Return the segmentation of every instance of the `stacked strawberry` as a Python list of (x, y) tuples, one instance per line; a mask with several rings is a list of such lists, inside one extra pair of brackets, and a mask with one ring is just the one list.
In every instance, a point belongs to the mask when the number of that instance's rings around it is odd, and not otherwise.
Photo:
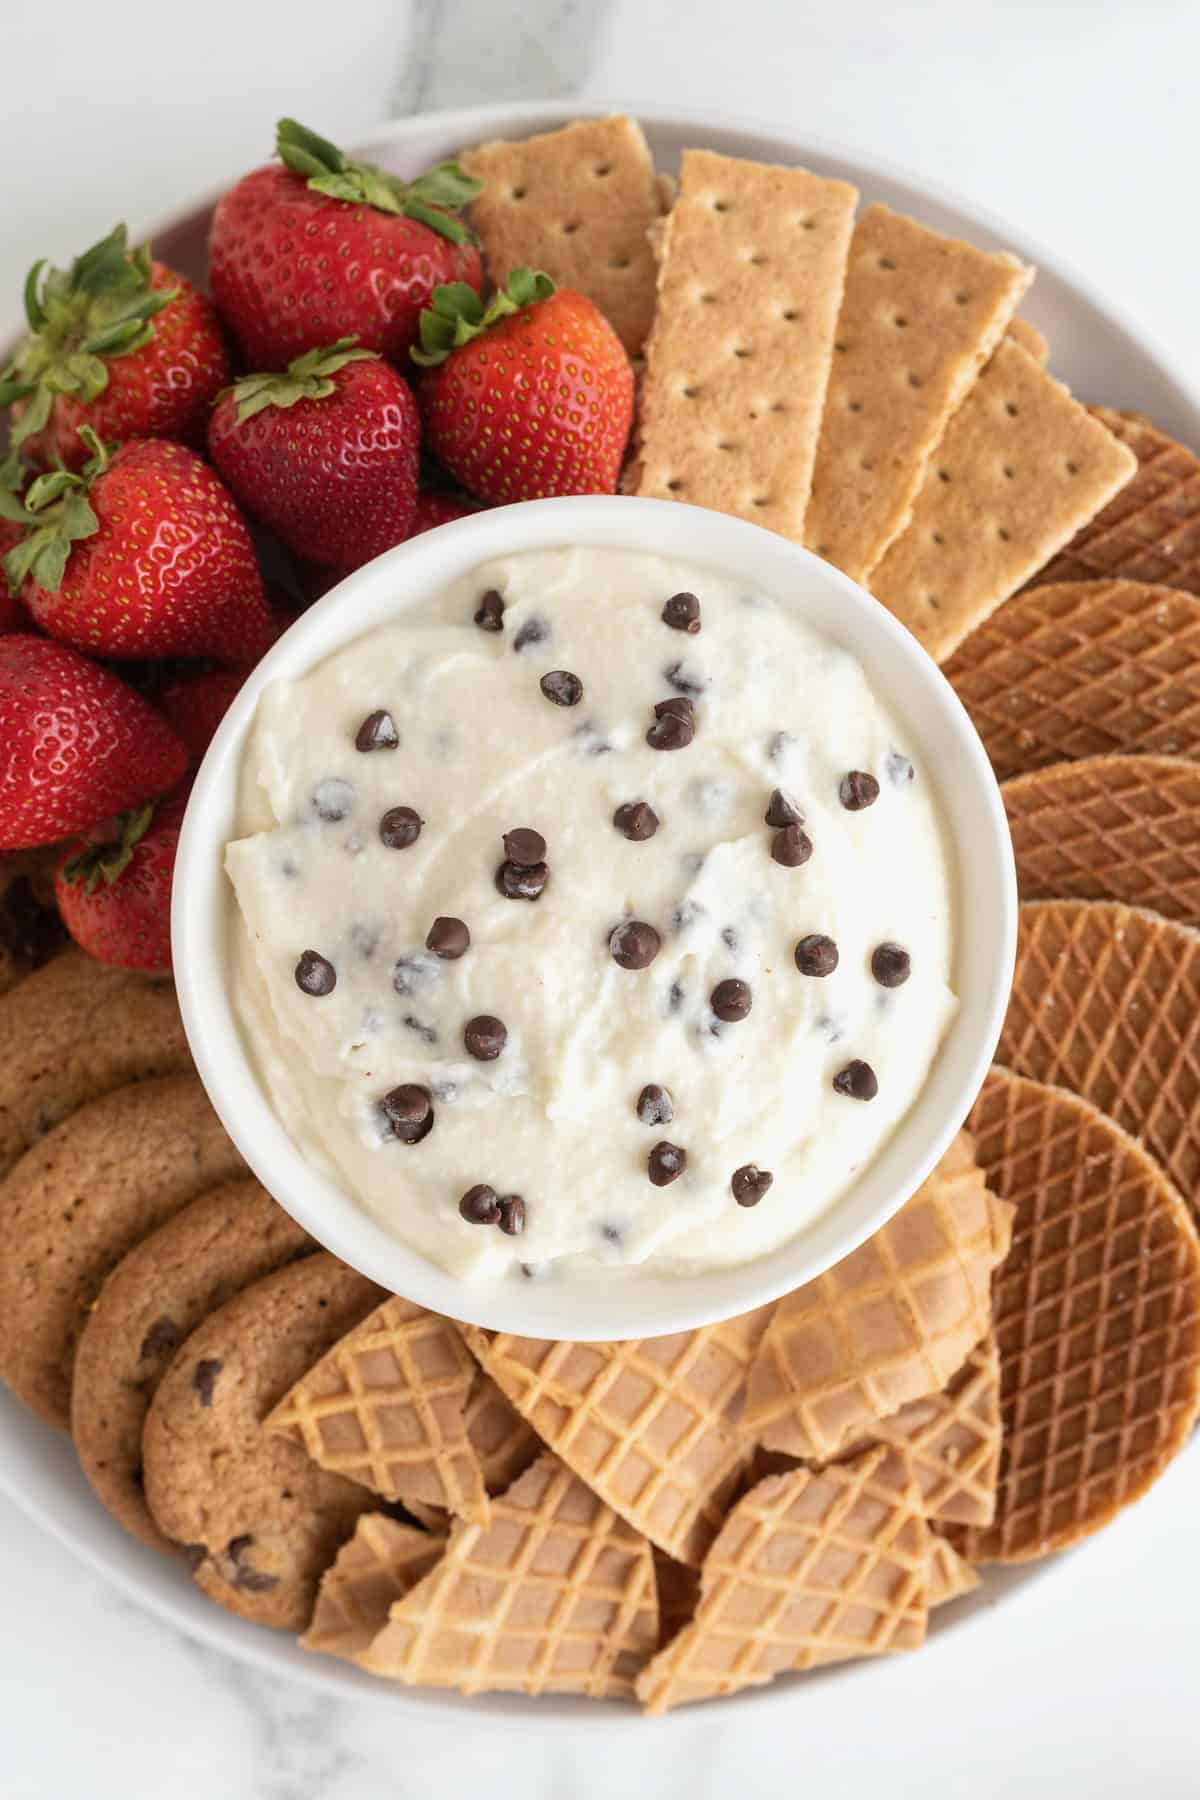
[[(0, 409), (7, 409), (10, 451), (0, 475), (0, 851), (66, 840), (56, 885), (63, 917), (77, 942), (103, 960), (150, 972), (170, 969), (169, 901), (174, 851), (191, 776), (245, 676), (281, 629), (274, 574), (290, 562), (300, 605), (379, 553), (485, 505), (556, 494), (614, 491), (632, 416), (632, 370), (615, 334), (591, 303), (529, 270), (492, 270), (497, 286), (485, 304), (478, 244), (460, 215), (479, 187), (452, 161), (406, 183), (288, 119), (278, 125), (276, 161), (245, 176), (216, 206), (208, 248), (211, 300), (116, 228), (64, 270), (36, 264), (24, 288), (28, 334), (0, 374)], [(443, 470), (419, 488), (418, 465), (432, 455)], [(131, 684), (107, 664), (130, 665)]]

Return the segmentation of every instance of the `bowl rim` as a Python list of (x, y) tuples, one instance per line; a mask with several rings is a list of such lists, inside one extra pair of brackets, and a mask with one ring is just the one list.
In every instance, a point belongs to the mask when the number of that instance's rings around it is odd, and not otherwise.
[[(903, 626), (861, 587), (807, 550), (746, 521), (681, 503), (605, 495), (538, 500), (484, 511), (402, 544), (350, 574), (299, 619), (251, 673), (219, 728), (195, 779), (179, 841), (172, 907), (173, 960), (183, 1021), (198, 1073), (230, 1136), (262, 1183), (317, 1241), (392, 1293), (476, 1325), (537, 1337), (603, 1341), (679, 1332), (749, 1311), (818, 1276), (878, 1230), (929, 1174), (967, 1115), (999, 1039), (1015, 961), (1017, 877), (1000, 791), (974, 727), (946, 679)], [(227, 932), (233, 927), (222, 853), (232, 829), (241, 755), (260, 694), (272, 680), (296, 678), (428, 592), (496, 557), (573, 544), (649, 551), (737, 573), (785, 599), (802, 590), (801, 610), (827, 608), (819, 628), (844, 641), (860, 661), (884, 658), (892, 671), (885, 698), (919, 740), (926, 728), (912, 724), (919, 707), (951, 747), (979, 815), (972, 861), (984, 857), (997, 899), (998, 929), (985, 945), (975, 944), (960, 897), (956, 951), (960, 992), (968, 958), (987, 957), (986, 999), (966, 1019), (964, 1007), (950, 1024), (927, 1084), (868, 1166), (842, 1197), (780, 1247), (742, 1265), (680, 1277), (642, 1271), (591, 1279), (469, 1281), (450, 1274), (390, 1235), (331, 1179), (309, 1164), (276, 1115), (249, 1052), (232, 1000)], [(953, 1083), (942, 1068), (948, 1046), (962, 1069)], [(839, 624), (831, 631), (827, 612), (835, 607)], [(936, 1112), (930, 1098), (947, 1089)]]

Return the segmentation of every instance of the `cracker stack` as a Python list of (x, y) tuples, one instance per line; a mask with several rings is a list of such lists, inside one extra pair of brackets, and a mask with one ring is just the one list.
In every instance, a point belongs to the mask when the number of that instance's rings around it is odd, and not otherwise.
[(823, 1276), (786, 1296), (779, 1304), (751, 1370), (742, 1428), (768, 1448), (820, 1462), (838, 1455), (908, 1403), (941, 1390), (988, 1331), (990, 1316), (989, 1276), (1008, 1246), (996, 1237), (994, 1204), (964, 1133), (939, 1166), (901, 1211), (869, 1241)]
[(877, 204), (866, 209), (855, 228), (837, 327), (835, 354), (820, 435), (804, 541), (856, 580), (864, 583), (906, 526), (929, 459), (978, 372), (1003, 335), (1034, 272), (1007, 254), (989, 254), (930, 230)]
[(902, 1454), (878, 1447), (818, 1473), (803, 1469), (763, 1480), (732, 1510), (704, 1562), (696, 1616), (639, 1675), (635, 1689), (648, 1714), (660, 1714), (675, 1706), (765, 1684), (781, 1672), (804, 1670), (851, 1658), (916, 1647), (923, 1641), (927, 1614), (930, 1540), (918, 1493)]
[(798, 541), (802, 536), (857, 192), (853, 187), (796, 169), (777, 168), (690, 149), (682, 157), (679, 195), (663, 231), (654, 326), (647, 348), (631, 488), (642, 496), (683, 500), (750, 520)]

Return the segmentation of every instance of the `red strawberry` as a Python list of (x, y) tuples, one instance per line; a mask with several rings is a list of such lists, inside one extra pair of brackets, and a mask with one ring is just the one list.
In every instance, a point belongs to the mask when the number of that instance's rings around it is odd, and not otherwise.
[(113, 822), (114, 830), (70, 845), (56, 871), (55, 890), (61, 918), (77, 944), (100, 962), (151, 974), (171, 972), (170, 918), (171, 886), (180, 825), (187, 800), (186, 790), (160, 803), (125, 812)]
[(354, 349), (347, 338), (326, 349), (305, 352), (282, 374), (255, 374), (240, 380), (220, 398), (209, 425), (210, 456), (242, 504), (297, 554), (314, 562), (351, 570), (409, 536), (416, 494), (420, 418), (410, 389), (393, 368), (373, 352)]
[(164, 719), (125, 683), (72, 649), (22, 632), (0, 638), (0, 849), (21, 849), (53, 843), (176, 786), (188, 762), (184, 747)]
[(482, 277), (478, 249), (457, 213), (481, 188), (453, 162), (444, 163), (408, 184), (371, 165), (352, 161), (330, 142), (286, 118), (278, 124), (277, 149), (282, 161), (251, 172), (220, 200), (215, 212), (209, 240), (210, 285), (220, 311), (254, 368), (281, 369), (300, 353), (348, 337), (399, 362), (418, 339), (420, 313), (438, 284), (458, 281), (478, 290)]
[(567, 289), (557, 291), (547, 276), (519, 268), (485, 310), (477, 294), (462, 285), (439, 288), (421, 322), (422, 345), (411, 354), (427, 370), (418, 391), (429, 447), (462, 486), (483, 499), (501, 503), (557, 495), (615, 492), (633, 412), (632, 366), (612, 327), (588, 299)]
[(448, 493), (432, 490), (423, 490), (418, 493), (409, 537), (415, 536), (457, 519), (469, 516), (479, 509), (475, 504)]
[(227, 670), (216, 669), (188, 672), (169, 684), (156, 698), (159, 708), (187, 749), (192, 766), (198, 766), (222, 719), (245, 680), (249, 671), (245, 669)]
[(183, 277), (151, 259), (148, 247), (128, 251), (125, 225), (120, 225), (63, 271), (36, 264), (26, 284), (25, 303), (30, 333), (0, 377), (0, 404), (13, 406), (12, 443), (37, 465), (77, 468), (88, 458), (78, 430), (84, 424), (111, 441), (162, 436), (202, 447), (211, 402), (230, 378), (231, 366), (215, 307)]
[(273, 642), (275, 632), (247, 528), (230, 494), (209, 467), (182, 445), (161, 440), (133, 441), (111, 456), (85, 427), (94, 458), (79, 476), (57, 471), (39, 477), (26, 493), (24, 507), (12, 508), (0, 491), (0, 511), (23, 518), (27, 533), (5, 560), (6, 571), (39, 625), (51, 635), (100, 654), (117, 657), (211, 656), (224, 662), (252, 662)]

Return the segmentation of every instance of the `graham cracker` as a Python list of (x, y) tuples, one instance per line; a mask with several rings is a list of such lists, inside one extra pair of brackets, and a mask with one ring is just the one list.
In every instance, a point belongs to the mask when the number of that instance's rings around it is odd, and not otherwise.
[(656, 269), (648, 234), (665, 200), (641, 127), (630, 117), (579, 120), (561, 129), (519, 141), (498, 140), (461, 153), (462, 166), (485, 185), (469, 211), (493, 282), (501, 286), (515, 267), (541, 269), (559, 285), (584, 294), (606, 315), (630, 356), (638, 354), (650, 329), (654, 308)]
[(948, 657), (968, 633), (1010, 596), (1134, 475), (1136, 457), (1013, 341), (1001, 343), (947, 427), (913, 503), (911, 520), (870, 579), (873, 592), (939, 662)]
[(1049, 344), (1043, 334), (1024, 317), (1019, 315), (1010, 320), (1007, 336), (1043, 367), (1049, 362)]
[(1200, 457), (1139, 414), (1099, 406), (1093, 409), (1096, 419), (1128, 446), (1137, 459), (1137, 473), (1131, 481), (1034, 579), (1037, 584), (1116, 578), (1162, 585), (1200, 595)]
[(687, 501), (749, 520), (799, 542), (803, 529), (857, 191), (852, 186), (795, 169), (739, 160), (690, 149), (682, 157), (679, 196), (661, 231), (657, 304), (640, 399), (635, 457), (628, 487), (639, 495)]
[(1108, 899), (1150, 909), (1182, 923), (1200, 927), (1200, 763), (1173, 756), (1116, 755), (1052, 765), (1004, 783), (1002, 791), (1014, 848), (1021, 899)]
[(930, 457), (952, 416), (1007, 328), (1034, 272), (1007, 253), (991, 254), (946, 237), (878, 204), (859, 217), (851, 247), (805, 529), (806, 545), (862, 583), (907, 524)]

